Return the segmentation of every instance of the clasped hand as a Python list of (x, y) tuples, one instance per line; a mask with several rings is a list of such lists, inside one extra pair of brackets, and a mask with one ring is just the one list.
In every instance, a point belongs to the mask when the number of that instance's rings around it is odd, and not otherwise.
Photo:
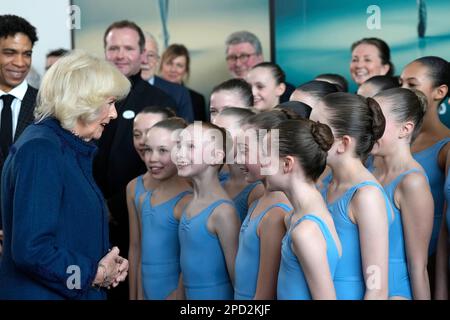
[(120, 256), (118, 247), (113, 247), (100, 261), (98, 265), (97, 273), (93, 284), (96, 286), (104, 287), (108, 288), (115, 287), (121, 282), (125, 280), (128, 274), (128, 269), (129, 267), (128, 260)]

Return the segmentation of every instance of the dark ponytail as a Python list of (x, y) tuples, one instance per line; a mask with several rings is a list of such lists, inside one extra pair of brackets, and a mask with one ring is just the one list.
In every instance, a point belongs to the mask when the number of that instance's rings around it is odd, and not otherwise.
[(407, 121), (412, 121), (414, 124), (414, 130), (411, 139), (412, 143), (420, 131), (420, 130), (426, 110), (426, 96), (421, 91), (413, 89), (412, 90), (403, 88), (396, 88), (387, 90), (381, 92), (374, 97), (375, 100), (383, 102), (385, 101), (390, 107), (390, 112), (398, 123), (401, 123)]
[(323, 151), (327, 152), (331, 147), (334, 141), (334, 138), (331, 129), (326, 125), (319, 122), (315, 122), (311, 121), (311, 134), (315, 141)]
[(370, 97), (365, 99), (367, 99), (367, 104), (372, 117), (372, 138), (375, 142), (381, 138), (383, 136), (385, 128), (385, 118), (382, 111), (380, 106), (377, 101)]
[(327, 151), (331, 148), (334, 140), (331, 130), (327, 125), (317, 123), (307, 119), (300, 119), (298, 120), (285, 120), (278, 125), (272, 130), (278, 130), (279, 136), (279, 153), (280, 157), (291, 155), (298, 159), (304, 172), (306, 177), (314, 181), (318, 179), (324, 170), (326, 166)]
[(286, 120), (294, 120), (300, 118), (295, 112), (282, 108), (278, 108), (273, 110), (259, 113), (249, 117), (245, 118), (241, 123), (243, 125), (248, 125), (256, 128), (257, 129), (262, 129), (269, 130), (273, 128), (282, 122)]
[(330, 125), (334, 130), (335, 137), (340, 137), (347, 135), (355, 139), (356, 143), (355, 151), (357, 156), (364, 160), (369, 153), (377, 140), (382, 137), (385, 129), (385, 119), (379, 104), (372, 98), (365, 98), (361, 96), (348, 93), (339, 92), (327, 95), (322, 101), (325, 106), (327, 116)]
[(304, 118), (309, 119), (312, 109), (310, 106), (302, 102), (296, 101), (288, 101), (275, 106), (274, 110), (282, 109), (280, 110), (288, 110), (293, 113), (302, 118)]

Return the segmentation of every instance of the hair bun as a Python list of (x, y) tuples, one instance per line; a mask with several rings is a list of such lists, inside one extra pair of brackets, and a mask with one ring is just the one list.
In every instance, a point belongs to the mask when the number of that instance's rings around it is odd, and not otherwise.
[(326, 125), (319, 122), (317, 122), (311, 121), (311, 134), (315, 141), (324, 152), (328, 151), (331, 147), (334, 141), (334, 138), (331, 129)]
[(302, 118), (296, 113), (292, 110), (281, 107), (279, 105), (273, 110), (276, 110), (280, 112), (284, 115), (286, 119), (284, 120), (298, 120)]
[(377, 141), (378, 140), (383, 136), (385, 129), (385, 118), (382, 111), (380, 106), (377, 101), (372, 98), (368, 97), (367, 100), (368, 107), (371, 113), (372, 117), (372, 137), (373, 141)]
[(410, 90), (415, 94), (419, 102), (423, 112), (422, 117), (426, 113), (428, 105), (427, 97), (426, 96), (422, 91), (415, 89), (408, 89)]

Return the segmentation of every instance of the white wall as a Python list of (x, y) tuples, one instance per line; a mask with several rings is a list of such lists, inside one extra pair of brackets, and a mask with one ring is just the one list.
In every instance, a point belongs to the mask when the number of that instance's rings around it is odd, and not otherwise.
[(69, 15), (68, 11), (69, 5), (69, 0), (13, 0), (0, 0), (1, 3), (0, 14), (14, 14), (22, 17), (29, 21), (37, 30), (39, 40), (35, 44), (33, 51), (33, 66), (40, 75), (43, 75), (45, 68), (45, 56), (51, 50), (62, 48), (71, 49), (71, 30), (66, 26)]

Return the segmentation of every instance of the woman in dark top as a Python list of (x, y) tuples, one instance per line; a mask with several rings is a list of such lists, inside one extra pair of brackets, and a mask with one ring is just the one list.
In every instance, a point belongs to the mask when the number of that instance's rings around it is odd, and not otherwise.
[[(184, 81), (188, 79), (190, 74), (190, 58), (188, 49), (183, 44), (172, 44), (166, 49), (161, 58), (160, 73), (161, 77), (168, 81), (183, 85), (184, 85)], [(205, 99), (203, 95), (189, 88), (188, 87), (194, 111), (194, 119), (200, 121), (207, 121), (206, 106)]]
[(0, 269), (0, 299), (104, 299), (106, 295), (100, 288), (115, 287), (127, 277), (128, 261), (120, 256), (118, 247), (109, 250), (108, 225), (108, 213), (101, 193), (92, 176), (92, 162), (96, 147), (93, 140), (99, 139), (106, 125), (117, 116), (115, 101), (128, 93), (131, 83), (113, 66), (105, 61), (82, 52), (74, 52), (56, 62), (44, 77), (38, 96), (38, 104), (35, 112), (36, 122), (28, 127), (11, 149), (3, 169), (1, 198), (3, 215), (4, 249)]

